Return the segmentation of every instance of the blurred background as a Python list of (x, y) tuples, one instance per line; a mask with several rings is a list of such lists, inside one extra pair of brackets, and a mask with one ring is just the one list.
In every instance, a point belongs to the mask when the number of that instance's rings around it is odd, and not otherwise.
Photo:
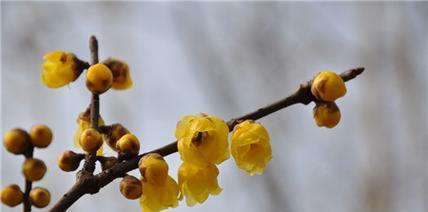
[[(427, 55), (428, 3), (384, 3), (352, 2), (346, 3), (240, 2), (185, 3), (167, 2), (95, 2), (91, 3), (53, 2), (21, 3), (1, 2), (1, 16), (2, 70), (1, 91), (2, 133), (14, 127), (30, 129), (33, 124), (44, 123), (53, 128), (54, 140), (48, 149), (36, 150), (35, 156), (46, 161), (49, 170), (43, 180), (34, 184), (49, 188), (53, 196), (50, 208), (74, 182), (75, 174), (60, 171), (56, 164), (56, 157), (65, 150), (80, 151), (73, 146), (72, 138), (76, 127), (76, 116), (88, 106), (90, 98), (82, 77), (68, 86), (52, 90), (42, 84), (39, 77), (43, 54), (56, 49), (74, 52), (80, 59), (89, 60), (88, 40), (90, 35), (97, 35), (100, 47), (100, 60), (113, 55), (129, 62), (135, 87), (126, 91), (111, 91), (101, 96), (101, 113), (107, 123), (122, 123), (141, 139), (143, 153), (173, 141), (176, 122), (184, 115), (203, 112), (229, 119), (249, 112), (292, 93), (300, 83), (309, 80), (319, 71), (330, 70), (337, 72), (360, 66), (366, 67), (366, 73), (347, 83), (348, 94), (337, 102), (342, 112), (342, 122), (334, 129), (317, 128), (312, 118), (312, 106), (295, 105), (260, 120), (270, 133), (273, 150), (273, 158), (263, 175), (250, 177), (236, 166), (232, 158), (220, 166), (219, 182), (224, 191), (218, 196), (211, 196), (204, 204), (189, 208), (182, 201), (176, 211), (209, 211), (366, 212), (427, 212)], [(140, 211), (139, 203), (121, 198), (117, 180), (94, 195), (85, 196), (71, 207), (69, 211)], [(12, 155), (1, 148), (1, 186), (13, 183), (24, 185), (21, 169), (23, 158)], [(175, 178), (180, 161), (177, 153), (166, 158), (170, 166), (170, 174)], [(21, 206), (13, 210), (2, 205), (2, 211), (21, 211)]]

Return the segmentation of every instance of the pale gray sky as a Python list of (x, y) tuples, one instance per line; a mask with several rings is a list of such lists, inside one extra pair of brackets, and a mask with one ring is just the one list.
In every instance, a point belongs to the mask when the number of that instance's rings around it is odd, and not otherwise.
[[(40, 2), (29, 3), (1, 2), (2, 44), (2, 132), (18, 126), (27, 129), (38, 122), (50, 125), (56, 138), (48, 149), (35, 151), (35, 156), (45, 160), (49, 168), (45, 178), (35, 185), (49, 188), (54, 203), (74, 183), (74, 173), (61, 172), (56, 165), (56, 158), (62, 151), (74, 149), (72, 140), (77, 115), (88, 106), (90, 95), (81, 79), (64, 88), (51, 90), (41, 84), (39, 76), (43, 54), (56, 49), (71, 51), (83, 59), (89, 60), (88, 37), (93, 34), (99, 38), (101, 59), (111, 56), (122, 58), (130, 65), (135, 86), (129, 91), (111, 91), (101, 97), (101, 113), (107, 123), (122, 123), (141, 139), (142, 153), (173, 141), (176, 122), (184, 115), (204, 112), (228, 119), (246, 113), (289, 94), (302, 82), (311, 79), (313, 75), (322, 70), (340, 71), (359, 66), (366, 66), (366, 72), (360, 77), (348, 83), (348, 94), (337, 102), (342, 112), (342, 120), (338, 127), (330, 130), (317, 127), (312, 119), (312, 106), (296, 105), (261, 120), (270, 133), (273, 150), (273, 158), (264, 175), (251, 177), (236, 167), (233, 159), (221, 164), (219, 182), (224, 190), (219, 196), (211, 197), (203, 204), (189, 209), (182, 201), (176, 211), (209, 211), (366, 212), (427, 212), (427, 36), (428, 4), (424, 2), (378, 3), (362, 2), (332, 3), (258, 2), (241, 3), (235, 2), (188, 3), (168, 2), (110, 2), (106, 3)], [(121, 197), (117, 180), (95, 195), (84, 197), (72, 206), (70, 211), (140, 211), (138, 201), (129, 201)], [(1, 149), (1, 186), (13, 183), (23, 184), (20, 168), (24, 158), (14, 156)], [(175, 178), (180, 161), (178, 155), (167, 156), (171, 175)], [(15, 211), (2, 206), (2, 211)]]

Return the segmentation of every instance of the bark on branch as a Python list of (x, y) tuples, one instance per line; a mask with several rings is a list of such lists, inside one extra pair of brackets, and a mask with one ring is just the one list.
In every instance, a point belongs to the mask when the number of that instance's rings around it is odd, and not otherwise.
[[(29, 197), (32, 187), (32, 181), (26, 180), (25, 181), (25, 189), (23, 199), (23, 211), (26, 212), (31, 212), (31, 202), (30, 195)], [(32, 144), (29, 149), (26, 151), (24, 155), (26, 160), (29, 159), (33, 158), (34, 147)]]

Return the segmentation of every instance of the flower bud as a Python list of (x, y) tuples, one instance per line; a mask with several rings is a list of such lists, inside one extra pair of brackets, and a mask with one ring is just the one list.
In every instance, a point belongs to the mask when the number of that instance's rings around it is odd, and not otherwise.
[(84, 130), (80, 136), (79, 143), (83, 150), (90, 153), (95, 152), (102, 146), (103, 142), (101, 134), (96, 130), (93, 128), (89, 128), (85, 130)]
[(111, 70), (105, 65), (100, 63), (93, 65), (88, 69), (86, 77), (86, 85), (89, 90), (93, 93), (97, 94), (101, 94), (108, 90), (111, 86), (112, 85), (113, 77)]
[[(82, 132), (91, 127), (90, 118), (90, 108), (87, 108), (84, 112), (80, 113), (77, 119), (77, 125), (78, 123), (77, 129), (74, 135), (74, 143), (76, 147), (81, 148), (79, 140), (80, 140), (80, 136), (82, 135)], [(98, 123), (100, 127), (104, 126), (104, 121), (101, 116), (100, 116), (98, 120)], [(98, 149), (97, 154), (98, 155), (103, 155), (103, 150), (102, 146)]]
[(51, 197), (50, 193), (47, 189), (39, 187), (35, 187), (30, 191), (30, 195), (31, 204), (38, 208), (43, 208), (47, 206), (50, 202)]
[(47, 168), (45, 164), (42, 160), (34, 158), (29, 158), (25, 160), (25, 161), (22, 168), (22, 172), (26, 180), (33, 181), (37, 181), (42, 179), (45, 174), (47, 170)]
[(64, 171), (69, 172), (76, 170), (79, 166), (80, 165), (80, 161), (84, 158), (84, 155), (82, 154), (78, 154), (72, 151), (67, 151), (63, 153), (58, 157), (57, 164), (60, 169)]
[(330, 102), (334, 101), (339, 98), (345, 95), (346, 93), (346, 87), (344, 81), (340, 76), (333, 72), (319, 72), (314, 78), (311, 87), (311, 91), (312, 93), (317, 99)]
[(113, 75), (113, 79), (112, 88), (118, 90), (128, 89), (128, 88), (132, 87), (133, 83), (131, 79), (129, 68), (128, 64), (125, 62), (121, 60), (114, 58), (108, 58), (102, 62), (104, 64), (111, 70)]
[(111, 148), (113, 150), (117, 152), (118, 151), (117, 147), (116, 149), (117, 141), (123, 136), (129, 133), (130, 133), (123, 125), (119, 124), (112, 124), (111, 126), (107, 126), (105, 127), (106, 131), (104, 135), (103, 133), (103, 137), (106, 142)]
[(21, 203), (22, 203), (24, 194), (23, 193), (20, 189), (18, 185), (14, 184), (13, 184), (6, 187), (1, 190), (1, 199), (2, 203), (10, 207), (12, 207), (16, 206)]
[(124, 177), (120, 183), (120, 191), (121, 193), (125, 198), (133, 200), (134, 199), (138, 199), (142, 194), (142, 184), (140, 180), (133, 176), (128, 175)]
[(50, 128), (45, 125), (35, 125), (37, 126), (33, 126), (30, 132), (31, 142), (35, 147), (44, 148), (48, 146), (51, 143), (53, 135), (52, 134), (52, 130), (51, 132)]
[(30, 138), (30, 137), (27, 132), (21, 129), (14, 129), (9, 131), (4, 135), (4, 137), (3, 144), (8, 151), (14, 154), (21, 154), (25, 153), (31, 145)]
[(46, 61), (42, 64), (43, 70), (41, 76), (42, 81), (47, 87), (52, 88), (59, 88), (64, 86), (75, 80), (79, 77), (83, 70), (88, 64), (81, 61), (73, 54), (71, 53), (59, 51), (51, 51), (42, 58)]
[(317, 103), (313, 110), (313, 116), (317, 126), (322, 127), (332, 128), (336, 126), (339, 122), (341, 118), (341, 114), (339, 109), (337, 105), (333, 102), (326, 102), (322, 103)]
[(112, 167), (117, 163), (118, 159), (115, 157), (102, 157), (102, 159), (100, 159), (101, 167), (102, 165), (102, 170), (106, 170)]
[(168, 173), (168, 169), (169, 169), (168, 165), (161, 155), (160, 155), (156, 153), (151, 153), (142, 157), (139, 162), (139, 168), (141, 175), (143, 178), (143, 182), (148, 182), (152, 184), (159, 185), (163, 185), (167, 179)]
[(127, 158), (131, 158), (137, 156), (139, 152), (140, 146), (139, 140), (138, 139), (135, 135), (128, 133), (120, 138), (116, 145), (116, 147), (119, 152), (119, 154)]

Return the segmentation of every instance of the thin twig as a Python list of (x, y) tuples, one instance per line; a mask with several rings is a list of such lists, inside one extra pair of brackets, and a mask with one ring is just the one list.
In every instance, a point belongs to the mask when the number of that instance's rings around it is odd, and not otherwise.
[[(25, 190), (23, 200), (23, 211), (26, 212), (30, 212), (31, 210), (31, 202), (29, 194), (30, 194), (32, 187), (32, 181), (26, 180), (25, 181)], [(24, 154), (26, 160), (32, 158), (33, 158), (34, 147), (32, 144), (28, 149), (26, 153)]]
[(89, 45), (91, 56), (91, 65), (97, 64), (99, 62), (98, 51), (98, 42), (95, 36), (92, 35), (90, 38)]
[[(82, 170), (78, 172), (77, 178), (83, 178), (87, 175), (88, 176), (92, 176), (95, 169), (96, 157), (96, 153), (88, 153), (85, 158), (84, 166), (83, 166)], [(99, 95), (94, 93), (93, 93), (91, 97), (90, 112), (90, 117), (91, 127), (97, 130), (98, 130), (99, 126), (98, 127), (99, 113)], [(98, 57), (98, 42), (95, 36), (91, 36), (89, 42), (89, 46), (91, 54), (91, 65), (93, 65), (97, 64), (99, 60)]]
[[(95, 165), (96, 161), (96, 153), (88, 153), (85, 158), (85, 161), (82, 170), (78, 172), (77, 177), (77, 182), (79, 182), (81, 186), (86, 186), (86, 184), (92, 184), (91, 180), (93, 177), (93, 173), (96, 167)], [(99, 112), (99, 96), (100, 95), (93, 93), (91, 97), (90, 112), (90, 117), (91, 127), (97, 130), (99, 129), (99, 123), (98, 123), (100, 115)], [(98, 42), (95, 36), (91, 36), (89, 42), (89, 46), (91, 54), (91, 65), (97, 64), (99, 60), (98, 55)]]
[[(110, 183), (115, 179), (125, 176), (127, 172), (131, 171), (138, 168), (138, 162), (140, 158), (149, 153), (157, 153), (164, 156), (177, 152), (177, 140), (165, 146), (149, 152), (140, 155), (130, 160), (118, 163), (111, 168), (104, 171), (92, 177), (88, 180), (89, 184), (85, 184), (78, 181), (54, 206), (50, 211), (52, 212), (65, 211), (76, 201), (85, 194), (93, 194), (98, 192), (103, 187)], [(301, 84), (297, 91), (289, 96), (274, 103), (270, 104), (255, 111), (237, 118), (231, 119), (228, 123), (229, 131), (233, 130), (234, 126), (240, 122), (247, 119), (256, 120), (273, 113), (283, 108), (296, 104), (301, 103), (306, 105), (313, 101), (317, 101), (310, 91), (311, 81), (310, 81), (303, 84)], [(342, 73), (340, 76), (346, 81), (353, 79), (364, 71), (363, 66), (358, 68), (352, 69)]]

